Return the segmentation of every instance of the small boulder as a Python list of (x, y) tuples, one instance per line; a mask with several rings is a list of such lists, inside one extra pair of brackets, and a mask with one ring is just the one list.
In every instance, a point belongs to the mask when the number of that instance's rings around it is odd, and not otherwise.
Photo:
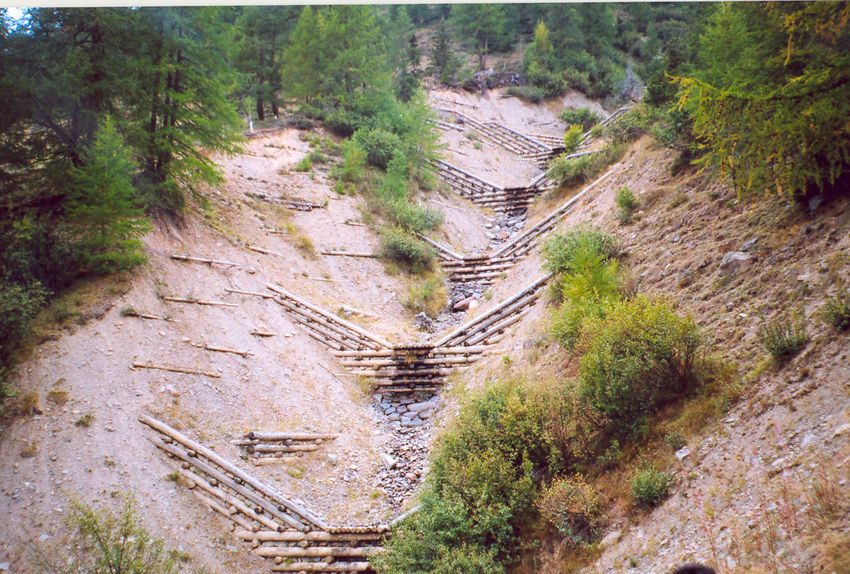
[(735, 275), (747, 269), (753, 264), (754, 260), (753, 256), (747, 253), (741, 252), (728, 252), (723, 257), (720, 263), (719, 268), (720, 273), (724, 275)]
[(384, 465), (388, 470), (392, 470), (397, 464), (396, 459), (390, 455), (386, 453), (380, 454), (381, 460)]
[(468, 311), (474, 303), (477, 307), (477, 301), (475, 297), (470, 296), (463, 299), (456, 303), (453, 307), (453, 311)]

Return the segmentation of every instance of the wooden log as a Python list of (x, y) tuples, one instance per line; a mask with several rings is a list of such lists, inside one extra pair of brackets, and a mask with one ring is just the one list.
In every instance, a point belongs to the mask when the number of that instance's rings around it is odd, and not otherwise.
[(249, 351), (243, 351), (221, 347), (212, 346), (205, 344), (201, 345), (192, 343), (190, 343), (192, 346), (213, 352), (219, 352), (226, 353), (237, 354), (245, 358), (254, 354)]
[(230, 294), (240, 294), (247, 295), (269, 299), (275, 296), (271, 294), (242, 290), (227, 288), (225, 288), (225, 291)]
[(485, 314), (462, 325), (449, 333), (433, 344), (437, 347), (445, 346), (454, 339), (467, 333), (469, 329), (486, 319), (491, 315), (496, 313), (511, 305), (520, 299), (526, 296), (528, 292), (535, 290), (546, 283), (552, 276), (551, 272), (538, 279), (509, 298), (494, 307)]
[(281, 464), (288, 461), (283, 457), (273, 456), (275, 457), (251, 458), (249, 459), (254, 466), (268, 466)]
[(175, 320), (164, 317), (151, 314), (143, 313), (132, 310), (127, 311), (122, 311), (122, 316), (128, 316), (140, 318), (144, 319), (155, 320), (173, 321)]
[(528, 308), (521, 312), (506, 319), (505, 321), (494, 324), (479, 334), (468, 339), (469, 344), (478, 344), (489, 339), (494, 335), (502, 333), (506, 329), (521, 320), (532, 309)]
[(251, 335), (261, 337), (272, 337), (277, 335), (277, 334), (273, 332), (263, 331), (256, 329), (252, 329), (250, 332)]
[[(272, 516), (290, 527), (305, 531), (311, 528), (294, 517), (281, 510), (273, 503), (230, 478), (225, 472), (202, 460), (199, 460), (197, 456), (192, 456), (184, 450), (172, 444), (168, 444), (161, 440), (150, 439), (157, 447), (171, 454), (218, 481), (223, 486), (239, 494)], [(283, 525), (278, 525), (277, 528), (283, 529)]]
[(285, 498), (270, 487), (236, 466), (230, 463), (218, 454), (162, 422), (142, 413), (139, 417), (140, 422), (194, 450), (215, 464), (221, 467), (234, 476), (256, 489), (288, 510), (310, 522), (317, 528), (321, 530), (326, 530), (326, 526), (323, 521), (316, 517), (313, 513)]
[(414, 365), (418, 366), (423, 365), (450, 365), (470, 363), (478, 360), (473, 357), (444, 357), (442, 358), (422, 359), (409, 363), (405, 361), (374, 359), (365, 359), (357, 361), (351, 359), (342, 361), (342, 365), (348, 368), (361, 368), (376, 367), (395, 366)]
[(374, 570), (369, 562), (353, 562), (333, 563), (329, 564), (321, 562), (293, 562), (289, 563), (276, 564), (270, 569), (274, 572), (362, 572)]
[(416, 234), (418, 238), (424, 241), (430, 245), (434, 247), (439, 251), (446, 254), (455, 259), (462, 259), (462, 256), (457, 253), (444, 245), (437, 242), (418, 232)]
[(190, 481), (224, 503), (233, 507), (251, 520), (255, 521), (270, 529), (277, 529), (280, 525), (261, 514), (258, 514), (246, 505), (243, 501), (236, 497), (227, 493), (221, 489), (213, 486), (201, 476), (183, 469), (179, 469), (178, 472), (181, 477), (188, 482)]
[[(333, 337), (322, 335), (312, 330), (308, 330), (306, 334), (315, 340), (332, 348), (339, 350), (343, 349), (356, 350), (363, 347), (362, 345), (358, 345), (351, 342), (343, 342)], [(331, 343), (336, 342), (336, 346)]]
[(249, 453), (257, 452), (258, 453), (278, 453), (310, 452), (318, 450), (319, 446), (315, 444), (295, 444), (291, 445), (277, 444), (259, 443), (248, 445), (247, 449)]
[(330, 256), (352, 257), (359, 258), (377, 258), (380, 256), (378, 254), (369, 252), (358, 252), (338, 251), (324, 250), (319, 252), (323, 255)]
[(336, 280), (328, 278), (312, 276), (306, 276), (305, 278), (309, 280), (332, 283), (336, 283)]
[(239, 267), (241, 265), (233, 262), (197, 257), (177, 254), (173, 254), (169, 257), (172, 259), (190, 262), (204, 263), (209, 265), (216, 264)]
[(306, 533), (294, 531), (287, 531), (279, 532), (272, 530), (263, 530), (256, 532), (246, 529), (233, 533), (236, 537), (246, 541), (257, 540), (260, 542), (298, 542), (302, 541), (336, 543), (342, 542), (379, 541), (384, 538), (384, 534), (379, 532), (349, 533), (341, 533), (337, 534), (323, 531), (313, 531)]
[(340, 324), (346, 328), (359, 334), (383, 347), (391, 348), (393, 346), (383, 339), (359, 327), (324, 310), (317, 306), (302, 299), (274, 284), (269, 283), (265, 286), (273, 291), (302, 305), (315, 312)]
[(453, 369), (437, 369), (433, 368), (423, 369), (414, 368), (410, 369), (402, 369), (395, 368), (391, 369), (369, 369), (358, 371), (358, 375), (385, 378), (389, 378), (411, 376), (449, 376), (453, 371)]
[[(489, 348), (485, 346), (454, 347), (456, 346), (436, 346), (430, 348), (426, 347), (422, 349), (422, 356), (447, 355), (469, 355), (486, 351)], [(332, 354), (339, 357), (392, 357), (396, 356), (403, 357), (410, 354), (401, 349), (385, 349), (376, 351), (341, 351), (333, 352)]]
[(221, 378), (221, 375), (217, 373), (179, 367), (152, 364), (150, 363), (141, 363), (133, 361), (132, 366), (134, 368), (139, 368), (161, 370), (186, 374), (201, 375), (213, 378)]
[[(321, 558), (325, 557), (346, 558), (359, 558), (373, 556), (384, 550), (380, 547), (374, 546), (363, 546), (359, 547), (343, 546), (323, 546), (302, 548), (297, 546), (262, 546), (256, 549), (257, 554), (263, 557), (272, 558), (279, 556), (286, 558)], [(344, 567), (337, 570), (345, 571)]]
[(294, 314), (293, 320), (316, 332), (321, 335), (342, 345), (353, 349), (364, 348), (380, 348), (379, 344), (371, 341), (360, 336), (356, 333), (352, 333), (319, 317), (312, 316), (308, 314), (300, 313), (297, 308), (287, 301), (276, 298), (274, 300), (283, 306), (289, 308)]
[(261, 247), (249, 244), (247, 247), (250, 250), (261, 253), (266, 254), (273, 255), (281, 257), (285, 257), (283, 254), (275, 251), (266, 249)]
[(349, 221), (345, 221), (344, 223), (351, 226), (366, 227), (367, 225), (365, 223)]
[(259, 431), (251, 431), (246, 433), (245, 437), (252, 440), (273, 441), (289, 440), (300, 441), (322, 440), (324, 441), (337, 439), (339, 434), (321, 433), (293, 432)]
[(208, 507), (212, 510), (218, 513), (243, 529), (250, 529), (251, 525), (243, 519), (237, 516), (230, 514), (228, 510), (215, 501), (215, 500), (199, 491), (193, 489), (192, 493), (197, 497)]
[(355, 314), (370, 318), (374, 318), (376, 319), (379, 317), (377, 315), (364, 311), (357, 309), (345, 304), (340, 307), (343, 312), (350, 314)]
[(236, 304), (216, 301), (212, 301), (192, 299), (175, 297), (169, 296), (164, 296), (163, 299), (170, 302), (186, 303), (210, 306), (237, 307), (239, 306)]

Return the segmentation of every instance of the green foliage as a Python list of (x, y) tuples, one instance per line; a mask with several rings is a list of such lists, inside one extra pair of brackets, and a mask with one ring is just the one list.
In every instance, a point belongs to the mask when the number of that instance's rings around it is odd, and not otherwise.
[(503, 572), (503, 564), (518, 552), (518, 532), (534, 516), (535, 477), (549, 472), (560, 460), (553, 439), (547, 430), (547, 409), (545, 403), (526, 384), (514, 381), (504, 381), (495, 384), (476, 396), (461, 410), (455, 426), (447, 432), (435, 453), (432, 468), (421, 496), (422, 508), (398, 529), (387, 544), (388, 552), (377, 559), (378, 572), (394, 573), (447, 572), (450, 564), (464, 572)]
[(556, 479), (551, 486), (543, 494), (537, 505), (541, 512), (542, 516), (555, 526), (560, 533), (565, 536), (574, 544), (586, 544), (595, 540), (599, 534), (603, 509), (597, 493), (580, 475)]
[(388, 218), (397, 225), (413, 233), (419, 233), (425, 230), (439, 227), (443, 220), (442, 214), (426, 207), (415, 204), (410, 199), (406, 160), (403, 156), (397, 156), (390, 163), (385, 177), (378, 191), (378, 195), (383, 209)]
[(402, 152), (402, 142), (398, 135), (379, 128), (374, 128), (367, 130), (359, 130), (355, 133), (353, 138), (366, 153), (368, 163), (385, 170), (392, 159), (397, 155)]
[(557, 274), (566, 273), (576, 273), (581, 269), (583, 260), (594, 255), (599, 255), (605, 260), (614, 256), (618, 250), (616, 239), (611, 235), (590, 227), (579, 227), (565, 233), (552, 235), (544, 244), (545, 267), (547, 271)]
[(606, 131), (615, 144), (624, 144), (635, 141), (641, 137), (650, 130), (653, 123), (653, 111), (644, 106), (634, 106), (616, 119), (610, 124), (606, 126)]
[(435, 261), (436, 255), (432, 247), (399, 227), (389, 227), (381, 231), (381, 255), (402, 265), (416, 273), (420, 273), (432, 268)]
[(659, 505), (662, 501), (666, 499), (674, 480), (672, 474), (660, 471), (653, 463), (643, 460), (632, 477), (630, 486), (633, 499), (639, 504), (648, 507), (654, 507)]
[(345, 183), (356, 183), (360, 182), (363, 176), (363, 171), (366, 165), (366, 154), (355, 140), (349, 139), (342, 144), (342, 161), (334, 165), (331, 172), (332, 176)]
[(718, 4), (700, 43), (700, 54), (694, 73), (677, 79), (680, 90), (679, 106), (688, 111), (694, 122), (693, 130), (707, 151), (698, 164), (716, 167), (721, 173), (730, 175), (740, 196), (757, 196), (774, 193), (790, 195), (818, 191), (846, 192), (847, 186), (839, 182), (850, 164), (850, 127), (845, 120), (850, 113), (850, 87), (845, 72), (850, 66), (850, 5), (843, 3), (801, 3), (751, 4)]
[(850, 329), (850, 294), (843, 290), (840, 290), (832, 296), (827, 298), (821, 312), (821, 314), (825, 322), (840, 331)]
[(512, 44), (514, 35), (512, 30), (507, 24), (507, 15), (505, 5), (499, 4), (454, 4), (451, 9), (451, 20), (459, 40), (464, 41), (472, 40), (479, 58), (479, 71), (486, 70), (486, 58), (490, 50), (501, 51), (507, 50)]
[(581, 125), (574, 124), (567, 129), (563, 137), (565, 152), (570, 153), (575, 152), (582, 140), (583, 134)]
[(442, 277), (430, 277), (420, 282), (410, 283), (404, 305), (415, 313), (424, 312), (431, 317), (436, 317), (439, 313), (447, 304), (447, 294), (445, 282)]
[(633, 212), (639, 205), (639, 201), (637, 197), (626, 185), (617, 190), (615, 198), (615, 203), (617, 207), (617, 217), (621, 224), (626, 224), (630, 222)]
[(108, 273), (131, 268), (146, 261), (139, 238), (151, 227), (137, 199), (132, 180), (136, 168), (130, 152), (108, 118), (102, 123), (85, 155), (85, 162), (82, 166), (72, 168), (69, 173), (70, 192), (67, 207), (69, 216), (73, 221), (79, 249), (88, 268), (95, 273)]
[(297, 162), (293, 169), (294, 171), (299, 172), (305, 172), (309, 171), (313, 169), (313, 163), (310, 156), (308, 155)]
[(782, 362), (793, 356), (805, 346), (809, 339), (806, 328), (804, 318), (795, 314), (789, 318), (778, 319), (772, 322), (762, 321), (758, 332), (759, 340), (775, 361)]
[(579, 108), (566, 108), (561, 111), (559, 118), (570, 126), (579, 125), (585, 131), (589, 130), (602, 119), (594, 111), (587, 107), (581, 107)]
[(568, 158), (564, 155), (557, 157), (550, 162), (547, 176), (561, 185), (573, 185), (582, 183), (589, 180), (600, 172), (606, 167), (621, 158), (626, 148), (622, 145), (609, 145), (598, 152), (584, 155), (574, 158)]
[(152, 572), (166, 574), (180, 571), (174, 552), (167, 551), (162, 540), (154, 538), (141, 525), (135, 511), (135, 506), (131, 500), (127, 500), (120, 514), (94, 509), (79, 500), (73, 500), (68, 522), (77, 530), (77, 537), (70, 557), (64, 552), (45, 556), (47, 571), (69, 574), (73, 572), (145, 574)]
[(450, 36), (444, 19), (441, 19), (438, 27), (430, 57), (431, 64), (430, 65), (431, 73), (437, 76), (440, 83), (446, 85), (454, 85), (456, 74), (460, 67), (460, 63), (450, 47)]
[(44, 291), (38, 282), (28, 286), (0, 281), (0, 403), (9, 396), (12, 391), (4, 383), (4, 371), (2, 367), (9, 359), (11, 354), (19, 340), (28, 332), (29, 325), (44, 303)]
[(594, 409), (608, 418), (607, 429), (616, 436), (625, 437), (633, 435), (640, 429), (648, 415), (660, 404), (687, 390), (694, 384), (693, 369), (696, 354), (701, 342), (697, 327), (691, 319), (679, 317), (668, 305), (639, 296), (631, 300), (619, 302), (608, 310), (605, 320), (587, 330), (589, 338), (586, 352), (580, 361), (579, 382), (581, 397)]

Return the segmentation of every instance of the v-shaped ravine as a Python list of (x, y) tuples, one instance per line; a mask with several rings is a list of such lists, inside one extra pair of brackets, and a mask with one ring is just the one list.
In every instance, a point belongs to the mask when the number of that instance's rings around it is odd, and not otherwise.
[[(382, 459), (384, 466), (377, 485), (397, 507), (412, 493), (425, 474), (432, 414), (439, 405), (439, 392), (448, 375), (472, 365), (484, 355), (498, 352), (496, 346), (507, 330), (531, 310), (551, 276), (542, 272), (540, 277), (476, 317), (427, 342), (392, 343), (298, 295), (270, 282), (265, 293), (237, 290), (230, 292), (274, 301), (314, 339), (328, 347), (348, 371), (369, 381), (375, 405), (392, 437)], [(152, 442), (179, 465), (177, 472), (182, 481), (203, 503), (232, 522), (235, 536), (249, 544), (258, 555), (273, 560), (274, 572), (361, 572), (370, 570), (368, 557), (380, 551), (383, 537), (405, 514), (388, 524), (332, 526), (210, 449), (153, 417), (143, 416), (139, 420), (158, 433)], [(533, 250), (541, 238), (550, 231), (581, 199), (612, 173), (612, 169), (538, 222), (491, 250), (477, 254), (461, 254), (425, 236), (421, 237), (435, 248), (451, 283), (468, 286), (489, 286)], [(523, 217), (530, 203), (541, 193), (555, 186), (542, 172), (523, 187), (504, 188), (439, 159), (433, 165), (452, 190), (476, 203), (513, 217)], [(455, 110), (439, 109), (438, 127), (443, 130), (472, 129), (481, 137), (541, 166), (550, 158), (564, 151), (558, 137), (525, 135), (496, 122), (483, 122)], [(259, 464), (287, 453), (314, 450), (336, 436), (252, 431), (237, 441)], [(625, 110), (620, 108), (606, 122)]]

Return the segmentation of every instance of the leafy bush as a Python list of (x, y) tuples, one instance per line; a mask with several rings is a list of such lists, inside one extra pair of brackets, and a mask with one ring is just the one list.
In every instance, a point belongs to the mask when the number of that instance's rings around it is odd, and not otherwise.
[(313, 150), (307, 157), (312, 163), (317, 164), (315, 163), (322, 164), (326, 163), (330, 160), (326, 155), (319, 150)]
[(544, 246), (545, 267), (547, 271), (557, 274), (564, 273), (572, 273), (578, 270), (582, 261), (593, 254), (598, 254), (607, 260), (615, 255), (618, 249), (616, 239), (611, 235), (590, 227), (579, 227), (562, 234), (555, 234), (545, 241)]
[(626, 185), (617, 190), (615, 198), (615, 203), (618, 209), (617, 212), (617, 217), (621, 224), (626, 224), (631, 221), (631, 217), (634, 211), (639, 205), (639, 201), (637, 197)]
[(358, 183), (362, 178), (364, 169), (366, 165), (366, 154), (356, 141), (349, 139), (342, 144), (342, 161), (332, 167), (332, 176), (343, 182), (350, 183)]
[(809, 339), (803, 318), (799, 317), (795, 314), (792, 318), (780, 319), (770, 323), (762, 321), (758, 334), (760, 340), (765, 348), (776, 361), (781, 362), (786, 360), (794, 355), (805, 346)]
[(687, 442), (683, 434), (678, 431), (671, 431), (664, 436), (665, 440), (670, 447), (674, 452), (678, 451), (686, 446)]
[(821, 312), (821, 314), (826, 323), (840, 331), (850, 329), (850, 296), (845, 290), (840, 290), (833, 296), (826, 299), (825, 304)]
[(307, 172), (313, 168), (313, 163), (309, 155), (302, 158), (295, 166), (293, 170), (297, 172)]
[(650, 130), (653, 120), (651, 113), (641, 106), (635, 106), (606, 126), (606, 131), (610, 136), (614, 144), (624, 144), (637, 140)]
[(74, 549), (70, 556), (65, 551), (44, 553), (45, 566), (48, 571), (70, 573), (74, 572), (144, 574), (152, 572), (166, 574), (179, 572), (178, 558), (182, 556), (174, 551), (168, 551), (161, 539), (154, 538), (140, 525), (132, 500), (127, 500), (120, 514), (94, 509), (78, 500), (73, 500), (69, 520), (78, 537), (70, 547)]
[(410, 200), (407, 164), (404, 155), (398, 155), (390, 161), (387, 172), (378, 191), (378, 195), (381, 202), (381, 208), (394, 223), (409, 231), (416, 233), (439, 227), (443, 220), (443, 214), (424, 206), (417, 205)]
[(545, 491), (537, 505), (543, 517), (556, 527), (560, 533), (568, 538), (575, 544), (585, 544), (591, 542), (597, 538), (601, 524), (602, 512), (602, 507), (597, 494), (593, 487), (587, 484), (581, 476), (577, 476), (570, 478), (563, 478), (555, 480), (551, 487)]
[(634, 499), (638, 504), (650, 507), (654, 507), (658, 505), (668, 496), (670, 488), (674, 481), (672, 475), (668, 473), (660, 471), (653, 463), (646, 461), (642, 461), (631, 480), (631, 492)]
[(519, 550), (519, 531), (534, 518), (535, 478), (550, 473), (559, 463), (558, 453), (547, 427), (547, 406), (525, 383), (514, 381), (502, 381), (477, 394), (462, 409), (453, 428), (447, 432), (433, 457), (432, 467), (421, 496), (422, 507), (395, 532), (386, 546), (388, 551), (376, 559), (379, 572), (401, 573), (449, 572), (448, 565), (455, 565), (459, 572), (502, 572), (502, 565)]
[(645, 297), (637, 297), (631, 300), (617, 303), (607, 313), (604, 321), (594, 327), (594, 331), (588, 334), (587, 351), (581, 359), (579, 369), (579, 385), (582, 398), (594, 409), (608, 418), (607, 429), (616, 436), (631, 436), (637, 432), (648, 415), (662, 402), (686, 390), (693, 382), (692, 370), (700, 342), (698, 330), (691, 318), (681, 318), (666, 304), (651, 301)]
[(575, 152), (579, 145), (583, 136), (581, 126), (577, 125), (571, 125), (564, 134), (563, 139), (566, 154), (569, 153)]
[(368, 163), (382, 169), (386, 169), (391, 160), (397, 155), (401, 153), (403, 148), (401, 138), (394, 133), (378, 128), (366, 130), (358, 130), (354, 135), (354, 139), (366, 154), (366, 158)]
[(566, 123), (570, 125), (580, 125), (584, 131), (589, 130), (602, 119), (594, 111), (587, 107), (581, 107), (579, 108), (566, 108), (561, 111), (559, 118)]
[(413, 283), (409, 286), (407, 295), (404, 305), (414, 312), (424, 312), (431, 317), (435, 317), (447, 305), (447, 292), (445, 283), (441, 277), (431, 277), (417, 283)]
[(567, 159), (565, 155), (560, 156), (550, 161), (547, 177), (561, 185), (573, 185), (585, 182), (597, 174), (603, 169), (621, 157), (625, 151), (625, 147), (620, 145), (609, 145), (598, 152), (584, 155), (575, 158)]
[(399, 227), (388, 227), (381, 232), (381, 255), (398, 263), (417, 273), (430, 269), (434, 263), (436, 255), (432, 247)]

